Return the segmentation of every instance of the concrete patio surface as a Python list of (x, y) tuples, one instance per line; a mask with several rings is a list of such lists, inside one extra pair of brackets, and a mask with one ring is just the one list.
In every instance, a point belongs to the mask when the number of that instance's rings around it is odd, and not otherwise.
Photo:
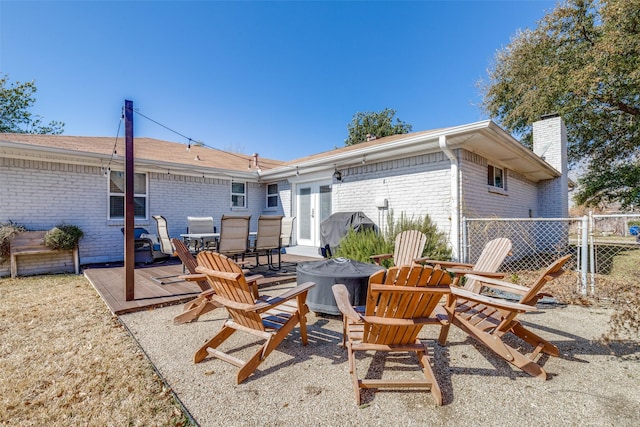
[[(340, 346), (342, 326), (340, 317), (308, 315), (309, 346), (301, 346), (297, 327), (248, 380), (239, 385), (235, 384), (236, 367), (217, 359), (208, 359), (198, 364), (193, 364), (193, 354), (203, 343), (214, 335), (226, 318), (226, 311), (219, 309), (190, 324), (174, 325), (173, 318), (182, 311), (179, 305), (121, 315), (121, 319), (147, 355), (157, 370), (197, 423), (202, 426), (366, 425), (403, 426), (415, 425), (506, 426), (574, 425), (587, 426), (636, 426), (640, 412), (640, 350), (637, 343), (619, 343), (607, 347), (598, 339), (607, 331), (610, 309), (574, 306), (544, 305), (541, 311), (523, 316), (522, 322), (560, 347), (562, 357), (544, 357), (541, 362), (551, 377), (546, 382), (532, 378), (495, 356), (456, 328), (452, 326), (447, 347), (439, 347), (434, 340), (440, 330), (436, 327), (423, 328), (422, 337), (429, 340), (435, 373), (443, 393), (444, 405), (436, 408), (429, 393), (417, 391), (365, 391), (361, 408), (356, 405), (347, 363), (346, 351)], [(385, 366), (384, 375), (421, 375), (415, 357), (385, 357), (377, 355), (358, 359), (359, 372), (376, 378)], [(253, 352), (256, 341), (247, 334), (235, 334), (222, 349), (238, 349), (233, 355), (242, 358)], [(292, 285), (288, 284), (269, 288), (267, 293), (278, 293)]]

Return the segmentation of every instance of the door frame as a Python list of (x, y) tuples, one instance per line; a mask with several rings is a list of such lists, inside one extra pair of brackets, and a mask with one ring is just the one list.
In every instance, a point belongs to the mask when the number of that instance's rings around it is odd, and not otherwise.
[[(296, 224), (296, 228), (297, 244), (303, 246), (311, 246), (320, 247), (320, 224), (325, 218), (322, 217), (320, 190), (323, 187), (329, 187), (329, 191), (331, 207), (330, 205), (327, 216), (332, 213), (333, 197), (333, 184), (331, 179), (319, 179), (295, 183), (293, 194), (293, 205), (297, 219)], [(301, 214), (300, 203), (300, 190), (304, 188), (310, 188), (310, 219), (303, 218)], [(310, 231), (310, 238), (306, 239), (300, 237), (306, 234), (301, 232), (302, 227), (306, 226), (309, 223)]]

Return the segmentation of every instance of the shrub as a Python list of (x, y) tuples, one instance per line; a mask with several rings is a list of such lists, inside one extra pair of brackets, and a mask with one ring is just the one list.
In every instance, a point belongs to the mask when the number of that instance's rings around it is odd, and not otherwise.
[(10, 256), (10, 243), (11, 239), (21, 232), (26, 231), (26, 227), (14, 223), (10, 221), (7, 223), (0, 223), (0, 262), (2, 262)]
[(346, 235), (340, 242), (340, 244), (335, 254), (336, 257), (342, 257), (357, 261), (371, 263), (370, 255), (390, 253), (394, 250), (392, 246), (390, 251), (389, 246), (382, 235), (371, 229), (369, 229), (358, 232), (351, 230)]
[(395, 222), (393, 211), (390, 211), (387, 217), (387, 223), (388, 225), (385, 240), (391, 244), (391, 250), (389, 253), (393, 252), (396, 236), (403, 231), (410, 230), (418, 230), (425, 234), (427, 239), (422, 256), (437, 260), (451, 260), (451, 251), (448, 242), (444, 233), (438, 231), (436, 224), (432, 222), (430, 216), (426, 215), (423, 217), (409, 218), (402, 212), (399, 219)]
[[(427, 241), (422, 255), (431, 259), (444, 260), (450, 260), (451, 252), (445, 235), (437, 230), (437, 226), (432, 222), (429, 216), (414, 218), (409, 218), (402, 213), (396, 223), (392, 210), (387, 217), (387, 231), (383, 235), (371, 230), (356, 233), (351, 229), (341, 241), (340, 245), (335, 254), (338, 257), (343, 257), (363, 262), (371, 262), (370, 255), (388, 254), (393, 253), (394, 249), (396, 236), (404, 230), (419, 230), (427, 236)], [(383, 260), (382, 264), (386, 267), (391, 266), (391, 260)]]
[(47, 247), (57, 250), (68, 250), (73, 249), (77, 246), (78, 242), (84, 233), (79, 227), (73, 225), (59, 224), (45, 234), (44, 242)]

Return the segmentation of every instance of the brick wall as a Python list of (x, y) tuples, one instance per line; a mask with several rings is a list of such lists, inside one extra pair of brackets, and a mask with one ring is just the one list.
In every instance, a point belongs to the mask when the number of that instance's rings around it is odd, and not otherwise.
[(562, 218), (568, 217), (568, 190), (567, 135), (566, 128), (561, 117), (552, 116), (533, 123), (533, 148), (534, 152), (562, 174), (560, 177), (540, 183), (538, 204), (541, 217)]
[(441, 153), (416, 156), (404, 159), (363, 165), (343, 170), (343, 181), (332, 184), (333, 212), (350, 211), (361, 211), (380, 226), (385, 226), (387, 211), (377, 209), (376, 199), (383, 198), (388, 200), (388, 209), (393, 210), (395, 219), (403, 212), (410, 217), (415, 217), (429, 215), (441, 231), (448, 232), (450, 225), (450, 181), (450, 161)]
[(487, 169), (488, 163), (486, 159), (476, 154), (463, 150), (461, 154), (460, 165), (462, 171), (461, 186), (461, 206), (462, 216), (471, 218), (490, 217), (505, 217), (528, 218), (530, 213), (535, 216), (537, 209), (537, 188), (536, 184), (528, 180), (523, 176), (508, 169), (504, 171), (506, 175), (504, 192), (487, 186)]
[[(0, 222), (13, 221), (32, 230), (47, 230), (60, 223), (78, 225), (85, 233), (79, 244), (80, 264), (121, 261), (124, 253), (122, 228), (124, 220), (108, 220), (108, 180), (99, 167), (56, 163), (52, 162), (0, 158), (0, 199), (2, 206), (0, 210)], [(156, 224), (151, 215), (163, 215), (167, 219), (170, 236), (175, 237), (187, 231), (187, 216), (212, 216), (219, 231), (221, 215), (251, 215), (251, 229), (256, 231), (258, 216), (263, 213), (272, 214), (282, 214), (282, 206), (276, 211), (265, 211), (266, 199), (265, 185), (253, 182), (247, 182), (247, 208), (231, 208), (230, 180), (185, 176), (174, 174), (148, 173), (148, 205), (149, 219), (136, 221), (136, 226), (145, 228), (151, 233), (156, 233)], [(0, 264), (0, 275), (9, 275), (9, 262)], [(24, 269), (28, 268), (29, 260), (25, 260)]]

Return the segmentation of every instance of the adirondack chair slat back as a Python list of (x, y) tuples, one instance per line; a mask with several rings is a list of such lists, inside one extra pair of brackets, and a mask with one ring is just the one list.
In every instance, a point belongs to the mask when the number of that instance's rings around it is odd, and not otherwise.
[[(198, 253), (197, 261), (200, 266), (213, 270), (232, 273), (239, 273), (238, 279), (228, 279), (209, 276), (209, 280), (217, 295), (229, 301), (243, 305), (251, 305), (256, 304), (252, 290), (246, 281), (241, 268), (229, 258), (222, 254), (206, 251)], [(236, 308), (224, 303), (224, 305), (232, 319), (239, 324), (254, 329), (265, 330), (260, 315), (254, 312), (249, 312), (242, 308)]]
[[(177, 238), (172, 238), (171, 242), (175, 250), (176, 254), (183, 264), (187, 271), (191, 274), (195, 274), (196, 272), (197, 262), (195, 257), (191, 253), (189, 249), (183, 241)], [(196, 282), (202, 291), (206, 291), (212, 288), (207, 280), (199, 280)]]
[(395, 247), (393, 257), (395, 266), (411, 265), (415, 259), (421, 256), (426, 243), (426, 235), (418, 230), (408, 230), (402, 232), (396, 236), (395, 243)]
[(523, 296), (519, 302), (526, 305), (536, 305), (539, 299), (540, 299), (538, 295), (540, 291), (547, 283), (560, 276), (564, 273), (563, 266), (571, 257), (571, 255), (567, 255), (560, 258), (543, 271), (542, 271), (538, 277), (533, 283), (528, 292)]
[[(497, 272), (506, 257), (510, 254), (512, 247), (512, 243), (510, 239), (506, 238), (497, 238), (486, 243), (473, 268), (474, 271), (483, 272)], [(469, 280), (464, 285), (465, 289), (470, 290), (479, 291), (475, 280)]]
[(497, 271), (500, 267), (503, 261), (510, 252), (512, 248), (512, 243), (510, 239), (504, 238), (498, 238), (488, 242), (484, 247), (474, 266), (474, 270), (478, 271), (493, 272)]
[[(365, 310), (365, 320), (363, 336), (363, 343), (389, 345), (414, 343), (424, 323), (425, 319), (431, 316), (436, 306), (444, 295), (449, 292), (451, 278), (449, 274), (438, 267), (415, 265), (409, 266), (393, 267), (386, 271), (382, 271), (371, 276), (369, 283), (367, 302)], [(414, 320), (403, 325), (398, 325), (391, 322), (385, 325), (384, 318), (391, 319), (397, 319)]]

